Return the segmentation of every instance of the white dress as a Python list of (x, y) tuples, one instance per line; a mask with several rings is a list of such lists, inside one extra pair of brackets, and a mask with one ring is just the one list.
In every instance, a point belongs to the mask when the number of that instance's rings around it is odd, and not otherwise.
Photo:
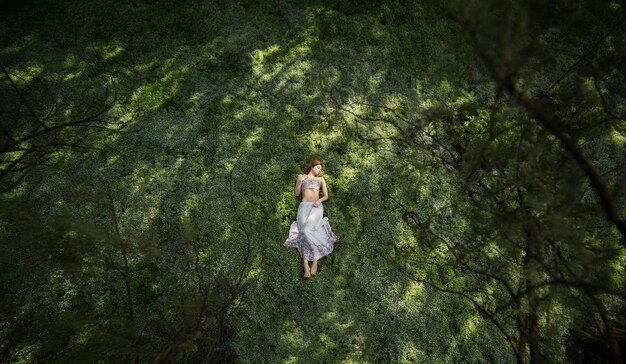
[[(324, 206), (320, 203), (319, 207), (314, 207), (314, 202), (301, 202), (298, 208), (297, 219), (291, 225), (289, 232), (289, 236), (283, 245), (289, 248), (297, 248), (301, 256), (308, 261), (315, 261), (329, 254), (333, 251), (334, 245), (339, 239), (332, 231), (327, 217), (323, 216)], [(319, 191), (320, 185), (320, 180), (304, 180), (301, 185), (302, 190), (309, 188)]]

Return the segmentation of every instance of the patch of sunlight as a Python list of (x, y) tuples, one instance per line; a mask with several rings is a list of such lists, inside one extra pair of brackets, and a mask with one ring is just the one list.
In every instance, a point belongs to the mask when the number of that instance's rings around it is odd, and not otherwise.
[(615, 253), (616, 255), (610, 260), (606, 262), (607, 268), (608, 273), (609, 271), (609, 278), (610, 284), (620, 285), (620, 282), (625, 278), (626, 268), (626, 254), (624, 249), (619, 249), (619, 251)]
[(237, 232), (240, 228), (240, 226), (236, 224), (227, 224), (224, 228), (222, 236), (222, 241), (228, 241), (232, 239), (233, 239), (233, 237), (237, 235)]
[(176, 58), (169, 58), (162, 62), (163, 67), (161, 68), (164, 69), (165, 69), (173, 67), (176, 64), (177, 60)]
[(446, 244), (440, 244), (432, 251), (431, 256), (431, 257), (436, 258), (444, 258), (448, 256), (449, 253), (450, 255), (448, 248), (444, 245)]
[(82, 73), (82, 70), (79, 71), (67, 74), (63, 79), (65, 81), (70, 81), (81, 76), (83, 72)]
[(259, 266), (257, 265), (249, 270), (247, 277), (249, 279), (261, 278), (261, 277), (263, 273), (263, 269)]
[(349, 98), (345, 104), (345, 108), (348, 112), (348, 114), (344, 116), (347, 119), (345, 120), (350, 122), (355, 121), (356, 117), (355, 115), (362, 115), (368, 111), (369, 106), (366, 105), (367, 101), (360, 96)]
[(103, 52), (104, 52), (103, 57), (104, 61), (109, 60), (114, 57), (117, 56), (122, 53), (125, 49), (122, 47), (118, 45), (110, 45), (102, 47)]
[(622, 135), (622, 134), (615, 130), (612, 130), (610, 135), (612, 139), (618, 146), (623, 147), (626, 142), (626, 136)]
[(58, 269), (51, 273), (49, 277), (49, 284), (52, 289), (61, 291), (62, 295), (62, 299), (59, 300), (58, 304), (58, 308), (62, 310), (66, 309), (71, 308), (77, 295), (76, 288), (69, 279), (65, 277), (62, 269)]
[(286, 104), (284, 107), (286, 114), (290, 116), (285, 119), (290, 123), (291, 126), (293, 120), (298, 119), (303, 117), (301, 112), (298, 108), (291, 104)]
[(172, 84), (174, 87), (178, 85), (177, 78), (175, 74), (173, 73), (169, 73), (161, 78), (159, 81), (162, 84)]
[(354, 321), (352, 320), (350, 320), (346, 322), (339, 322), (335, 323), (334, 327), (339, 331), (343, 333), (344, 333), (352, 327), (354, 326)]
[(64, 237), (69, 239), (76, 238), (78, 237), (78, 233), (76, 231), (72, 230), (65, 232)]
[(14, 188), (7, 191), (3, 192), (3, 198), (7, 198), (8, 199), (26, 195), (29, 185), (24, 183), (20, 183), (22, 184), (19, 184), (15, 187)]
[(264, 50), (256, 50), (251, 53), (251, 57), (253, 61), (253, 63), (263, 63), (267, 59), (278, 53), (281, 49), (282, 48), (278, 45), (274, 44)]
[(379, 89), (381, 85), (385, 80), (387, 73), (386, 71), (379, 71), (375, 73), (369, 78), (369, 84), (373, 90)]
[(432, 205), (433, 210), (441, 214), (450, 213), (451, 211), (450, 207), (450, 203), (447, 199), (443, 198), (439, 198), (441, 199), (435, 201)]
[(264, 50), (256, 50), (251, 54), (253, 75), (260, 76), (261, 81), (268, 81), (277, 76), (278, 75), (283, 75), (284, 69), (284, 65), (276, 62), (265, 62), (270, 58), (276, 56), (281, 50), (280, 46), (276, 45), (273, 45)]
[[(595, 89), (595, 85), (594, 78), (592, 77), (584, 77), (583, 80), (582, 84), (586, 89), (590, 90)], [(578, 109), (575, 104), (572, 104), (569, 106), (571, 111), (575, 113), (576, 111), (577, 113)]]
[[(142, 220), (144, 222), (143, 226), (149, 226), (150, 222), (154, 221), (160, 212), (160, 208), (157, 206), (149, 206), (147, 209), (143, 210), (144, 216)], [(162, 192), (153, 195), (150, 198), (155, 204), (163, 200), (166, 193)]]
[(79, 62), (78, 58), (73, 54), (71, 54), (67, 56), (63, 63), (63, 65), (66, 69), (67, 68), (75, 67)]
[(3, 156), (4, 157), (2, 162), (0, 162), (0, 167), (7, 164), (12, 161), (16, 160), (23, 156), (27, 152), (19, 151), (13, 151), (11, 152), (5, 152)]
[(346, 284), (346, 278), (342, 275), (337, 275), (332, 278), (332, 283), (336, 286), (342, 286)]
[(84, 273), (89, 273), (90, 271), (97, 270), (97, 264), (98, 262), (96, 258), (87, 256), (89, 257), (83, 257), (82, 262), (81, 271)]
[(424, 296), (424, 285), (420, 283), (412, 280), (408, 282), (408, 289), (404, 293), (403, 300), (407, 302), (416, 302), (419, 307), (420, 298)]
[(444, 94), (445, 94), (449, 93), (453, 91), (453, 88), (449, 81), (443, 79), (439, 85), (439, 91)]
[(23, 51), (28, 48), (28, 46), (32, 44), (35, 39), (34, 35), (29, 35), (18, 39), (10, 45), (4, 47), (0, 50), (0, 54), (9, 56), (7, 55), (18, 53)]
[(280, 337), (281, 341), (292, 347), (297, 348), (302, 347), (302, 343), (305, 342), (305, 336), (300, 326), (299, 328), (294, 321), (287, 321), (283, 326), (282, 333)]
[[(385, 103), (384, 101), (384, 106), (390, 109), (396, 111), (400, 116), (403, 113), (399, 112), (402, 108), (406, 106), (407, 102), (406, 98), (404, 95), (398, 94), (392, 94), (386, 98)], [(383, 111), (386, 113), (391, 113), (391, 111), (385, 110)]]
[(400, 220), (399, 222), (387, 228), (389, 229), (393, 229), (393, 235), (396, 241), (395, 246), (397, 248), (413, 248), (417, 242), (413, 233), (412, 229), (407, 226), (407, 224)]
[(93, 324), (87, 324), (82, 326), (82, 330), (70, 340), (71, 345), (82, 345), (86, 344), (93, 335), (97, 328), (97, 326)]
[(151, 61), (142, 65), (137, 65), (133, 68), (139, 73), (141, 73), (150, 71), (154, 66), (156, 62), (155, 61)]
[(44, 67), (39, 64), (33, 64), (23, 69), (15, 69), (11, 70), (11, 74), (13, 75), (12, 79), (16, 84), (21, 85), (25, 85), (31, 82), (36, 78), (41, 75), (44, 71)]
[(259, 80), (263, 82), (268, 82), (278, 75), (282, 73), (283, 65), (275, 65), (272, 71), (266, 70), (263, 64), (253, 64), (252, 68), (254, 75), (259, 76)]
[(320, 333), (319, 335), (319, 339), (322, 345), (318, 348), (318, 352), (327, 352), (325, 351), (336, 349), (337, 345), (333, 339), (328, 335), (325, 333)]
[(343, 135), (341, 130), (330, 131), (325, 123), (319, 123), (314, 130), (308, 133), (305, 140), (308, 144), (308, 147), (312, 150), (320, 149), (325, 150), (329, 148), (333, 145), (342, 140)]
[(352, 336), (352, 342), (351, 349), (352, 349), (345, 360), (341, 361), (341, 363), (367, 363), (362, 356), (362, 352), (361, 348), (365, 347), (366, 339), (363, 335)]
[(114, 154), (107, 159), (106, 164), (106, 165), (100, 168), (101, 172), (104, 172), (104, 168), (107, 167), (109, 167), (116, 164), (116, 163), (120, 161), (121, 155), (119, 154)]
[(624, 250), (625, 249), (620, 249), (618, 255), (618, 256), (615, 260), (613, 266), (613, 268), (624, 273), (626, 265), (626, 254)]
[(427, 110), (435, 105), (435, 101), (427, 94), (420, 94), (418, 99), (419, 101), (417, 104), (417, 108), (423, 110)]
[(311, 49), (310, 45), (314, 45), (317, 40), (314, 41), (310, 39), (307, 39), (299, 45), (292, 48), (289, 52), (289, 56), (292, 57), (297, 58), (305, 56), (311, 53)]
[(291, 355), (283, 361), (283, 363), (288, 364), (293, 364), (298, 362), (298, 357)]
[(258, 142), (261, 138), (262, 133), (264, 129), (260, 127), (258, 127), (254, 129), (254, 131), (246, 138), (245, 142), (245, 146), (248, 147), (252, 146), (254, 143)]
[(375, 38), (376, 40), (384, 38), (388, 33), (386, 32), (388, 31), (383, 31), (383, 29), (378, 27), (374, 27), (370, 32), (370, 34), (374, 40)]
[[(414, 341), (410, 340), (403, 340), (399, 349), (400, 353), (399, 358), (400, 356), (402, 362), (408, 362), (412, 363), (417, 362), (425, 362), (429, 356), (424, 351), (420, 349)], [(429, 359), (432, 361), (432, 357)]]
[(156, 218), (160, 211), (159, 206), (165, 195), (165, 191), (162, 187), (165, 179), (163, 171), (159, 171), (150, 175), (138, 175), (143, 171), (139, 169), (134, 172), (130, 186), (131, 197), (134, 201), (128, 205), (135, 206), (142, 210), (140, 215), (131, 209), (127, 209), (127, 214), (133, 217), (136, 222), (137, 226), (148, 227)]
[(21, 360), (17, 363), (34, 363), (39, 361), (34, 359), (38, 356), (37, 353), (40, 349), (39, 345), (31, 344), (27, 344), (14, 350), (13, 355), (14, 358), (18, 358)]
[[(159, 81), (139, 87), (133, 94), (131, 98), (134, 108), (141, 108), (141, 106), (156, 109), (162, 106), (170, 97), (178, 92), (180, 85), (180, 75), (184, 73), (188, 70), (188, 66), (182, 66), (181, 68), (162, 77)], [(169, 60), (165, 62), (166, 66), (174, 61)]]
[(472, 335), (476, 332), (477, 328), (477, 324), (478, 318), (474, 316), (466, 320), (466, 321), (461, 330), (463, 334), (463, 336), (468, 337)]
[(70, 280), (66, 280), (65, 284), (66, 291), (65, 291), (62, 299), (59, 303), (59, 308), (63, 310), (67, 310), (72, 308), (78, 295), (76, 288)]
[[(276, 86), (277, 90), (287, 89), (293, 91), (302, 90), (306, 84), (305, 80), (310, 72), (312, 65), (311, 61), (306, 60), (304, 61), (300, 61), (295, 64), (284, 72), (281, 76), (282, 77)], [(308, 92), (301, 95), (302, 99), (311, 99), (317, 97), (317, 92)]]
[(339, 175), (337, 179), (340, 180), (344, 181), (348, 185), (353, 182), (356, 178), (360, 170), (357, 168), (346, 166), (339, 171)]
[(199, 198), (197, 194), (193, 193), (192, 192), (189, 196), (183, 203), (181, 215), (180, 217), (181, 221), (186, 221), (191, 220), (192, 211), (193, 211), (195, 207), (199, 205)]
[(188, 99), (187, 103), (194, 107), (198, 107), (201, 106), (202, 100), (202, 99), (204, 96), (204, 94), (200, 92), (196, 92)]
[(497, 257), (501, 256), (501, 252), (497, 247), (497, 246), (492, 243), (486, 244), (483, 249), (483, 253), (488, 257), (491, 259), (497, 258)]
[(459, 217), (458, 222), (457, 229), (458, 227), (459, 231), (465, 231), (470, 228), (469, 224), (468, 224), (467, 220)]

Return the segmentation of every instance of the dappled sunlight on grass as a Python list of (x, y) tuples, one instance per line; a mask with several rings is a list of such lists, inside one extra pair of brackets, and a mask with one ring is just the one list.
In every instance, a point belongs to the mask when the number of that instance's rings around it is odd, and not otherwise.
[(13, 40), (10, 44), (3, 45), (0, 49), (0, 55), (9, 57), (18, 54), (22, 53), (29, 48), (28, 47), (33, 45), (37, 39), (37, 36), (32, 34), (27, 34)]
[(123, 47), (118, 44), (110, 44), (105, 46), (99, 47), (102, 52), (102, 56), (104, 61), (109, 61), (115, 57), (122, 55), (122, 54), (125, 50)]
[[(33, 63), (29, 63), (25, 68), (13, 70), (12, 72), (14, 77), (13, 82), (18, 85), (24, 86), (29, 84), (39, 77), (44, 74), (45, 68), (44, 64)], [(3, 82), (6, 82), (6, 79), (3, 79)]]
[(304, 336), (305, 334), (302, 328), (301, 323), (299, 324), (294, 321), (286, 321), (282, 326), (280, 337), (281, 342), (289, 346), (293, 349), (301, 348), (307, 344), (302, 345), (310, 340)]
[(270, 58), (277, 54), (281, 51), (281, 45), (274, 44), (264, 50), (255, 50), (251, 55), (254, 64), (253, 69), (255, 73), (261, 73), (257, 67), (264, 63)]
[[(121, 93), (110, 115), (125, 122), (112, 133), (94, 136), (89, 145), (99, 148), (66, 152), (54, 169), (36, 170), (6, 197), (21, 196), (40, 204), (44, 232), (48, 215), (65, 213), (64, 219), (90, 222), (71, 234), (48, 233), (59, 240), (58, 245), (31, 248), (46, 254), (80, 246), (77, 272), (58, 270), (58, 282), (30, 281), (20, 304), (50, 300), (58, 311), (72, 311), (78, 305), (91, 317), (105, 317), (111, 321), (77, 323), (70, 341), (76, 347), (102, 346), (111, 349), (111, 361), (129, 361), (137, 347), (146, 352), (138, 361), (156, 361), (158, 355), (179, 350), (179, 360), (195, 361), (215, 346), (243, 362), (430, 362), (434, 363), (511, 361), (511, 353), (492, 325), (473, 311), (471, 305), (458, 295), (443, 293), (418, 280), (458, 285), (475, 278), (454, 272), (449, 247), (427, 233), (427, 228), (453, 240), (453, 244), (476, 244), (480, 259), (501, 261), (509, 255), (492, 241), (463, 240), (473, 226), (461, 217), (469, 202), (456, 200), (464, 156), (447, 164), (429, 156), (443, 148), (432, 141), (450, 132), (440, 118), (458, 116), (459, 124), (479, 124), (489, 115), (458, 109), (479, 97), (440, 73), (448, 33), (433, 34), (430, 25), (444, 27), (429, 13), (416, 22), (370, 4), (354, 10), (344, 2), (308, 7), (294, 2), (260, 5), (243, 2), (152, 5), (138, 1), (109, 7), (94, 3), (70, 8), (74, 25), (83, 14), (91, 30), (74, 42), (74, 29), (42, 27), (34, 36), (22, 36), (0, 50), (0, 56), (27, 55), (32, 42), (42, 42), (53, 51), (48, 62), (21, 62), (14, 72), (22, 86), (50, 72), (68, 94), (67, 118), (80, 114), (82, 101), (101, 102), (86, 80), (96, 72), (82, 60), (83, 52), (114, 77)], [(308, 156), (321, 158), (331, 198), (323, 204), (333, 230), (340, 237), (332, 254), (320, 260), (319, 274), (305, 281), (299, 253), (282, 246), (300, 203), (292, 188)], [(97, 339), (116, 332), (120, 326), (130, 326), (126, 343), (100, 344)], [(486, 296), (481, 304), (494, 305), (487, 296), (499, 292), (495, 282), (480, 282)], [(132, 293), (136, 310), (133, 325), (127, 319), (127, 290)], [(626, 139), (617, 131), (610, 135), (617, 151)], [(520, 271), (503, 264), (502, 273), (519, 280)], [(411, 271), (406, 276), (390, 263), (390, 257)], [(33, 348), (27, 337), (15, 347), (27, 351)], [(56, 297), (44, 290), (48, 282), (57, 289)], [(41, 312), (47, 303), (26, 308)], [(127, 351), (116, 357), (115, 344)], [(219, 306), (233, 297), (233, 306)], [(406, 222), (416, 215), (414, 227)]]
[(133, 96), (132, 99), (135, 108), (145, 110), (156, 109), (164, 105), (167, 101), (171, 100), (172, 96), (176, 93), (179, 86), (178, 80), (180, 75), (185, 70), (179, 70), (178, 78), (176, 74), (169, 74), (161, 78), (160, 80), (144, 86), (139, 87)]
[(611, 136), (612, 141), (614, 142), (616, 146), (623, 148), (626, 144), (626, 136), (625, 136), (617, 131), (618, 130), (612, 130), (610, 134)]

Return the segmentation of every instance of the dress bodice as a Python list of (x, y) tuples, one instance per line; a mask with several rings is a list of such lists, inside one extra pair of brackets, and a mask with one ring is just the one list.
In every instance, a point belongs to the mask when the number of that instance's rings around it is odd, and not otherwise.
[(319, 192), (321, 184), (320, 180), (319, 179), (315, 179), (309, 178), (310, 179), (305, 179), (301, 184), (301, 190), (308, 189), (312, 189), (318, 192)]

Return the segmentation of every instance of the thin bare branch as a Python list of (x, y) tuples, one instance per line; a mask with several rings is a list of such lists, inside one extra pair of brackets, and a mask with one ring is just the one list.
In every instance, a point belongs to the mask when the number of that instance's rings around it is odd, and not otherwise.
[(33, 119), (39, 123), (42, 121), (41, 119), (33, 109), (29, 102), (28, 102), (11, 77), (8, 71), (2, 63), (0, 63), (0, 68), (7, 79), (10, 83), (13, 89), (16, 93), (22, 102), (28, 110), (30, 115)]
[(621, 24), (626, 20), (626, 15), (624, 15), (592, 46), (591, 46), (587, 52), (580, 56), (580, 58), (565, 71), (544, 93), (547, 95), (564, 79), (566, 78), (569, 73), (573, 70), (582, 62), (592, 55), (604, 41), (607, 38), (614, 32), (618, 29)]

